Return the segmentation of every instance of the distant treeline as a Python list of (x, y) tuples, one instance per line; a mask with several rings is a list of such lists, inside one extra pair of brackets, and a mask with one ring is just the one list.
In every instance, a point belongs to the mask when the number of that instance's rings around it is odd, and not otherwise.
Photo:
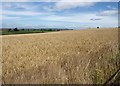
[[(19, 28), (21, 29), (15, 28), (10, 28), (8, 29), (9, 28), (5, 29), (9, 31), (7, 32), (14, 31), (25, 31), (26, 30), (31, 31), (35, 31), (39, 30), (44, 31), (56, 31), (69, 30), (74, 30), (72, 29), (64, 29), (52, 28), (46, 28), (34, 29), (25, 29)], [(5, 30), (4, 28), (3, 30)]]
[(22, 28), (18, 29), (17, 27), (15, 28), (3, 28), (2, 31), (2, 35), (16, 34), (22, 34), (35, 33), (39, 33), (52, 32), (58, 31), (69, 30), (74, 30), (72, 29), (65, 29), (51, 28), (46, 28), (34, 29), (30, 29), (24, 28), (26, 29)]

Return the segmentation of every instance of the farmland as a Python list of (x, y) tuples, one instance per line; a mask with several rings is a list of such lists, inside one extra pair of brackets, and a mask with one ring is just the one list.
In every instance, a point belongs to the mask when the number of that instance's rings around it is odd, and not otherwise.
[(16, 31), (13, 30), (15, 29), (4, 29), (6, 28), (2, 29), (0, 35), (6, 35), (19, 34), (25, 34), (36, 33), (40, 33), (53, 32), (58, 31), (55, 29), (19, 29)]
[(117, 28), (115, 29), (94, 29), (63, 31), (47, 33), (26, 34), (24, 35), (6, 35), (2, 36), (2, 66), (2, 82), (8, 84), (61, 84), (102, 84), (119, 68), (120, 60), (119, 56), (120, 56), (118, 48), (118, 32), (119, 32)]

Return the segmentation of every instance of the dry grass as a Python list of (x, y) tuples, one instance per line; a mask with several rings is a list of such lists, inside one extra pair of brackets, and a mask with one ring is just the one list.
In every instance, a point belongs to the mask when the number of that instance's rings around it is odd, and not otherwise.
[(117, 60), (118, 48), (118, 29), (92, 29), (90, 30), (83, 30), (69, 31), (65, 31), (49, 33), (38, 34), (20, 35), (3, 36), (2, 49), (3, 71), (2, 69), (3, 73), (2, 80), (3, 78), (3, 83), (26, 84), (41, 84), (45, 83), (50, 84), (79, 84), (104, 83), (109, 77), (117, 68), (118, 66), (119, 60)]

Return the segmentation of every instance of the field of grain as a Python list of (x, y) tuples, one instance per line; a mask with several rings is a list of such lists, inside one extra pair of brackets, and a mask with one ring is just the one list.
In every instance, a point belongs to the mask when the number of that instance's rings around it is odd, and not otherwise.
[(2, 36), (2, 66), (2, 82), (8, 84), (94, 84), (92, 83), (97, 84), (103, 83), (118, 69), (120, 60), (119, 61), (118, 46), (118, 29), (89, 29), (85, 30), (81, 30), (65, 31), (46, 33), (42, 33), (21, 35), (8, 35)]

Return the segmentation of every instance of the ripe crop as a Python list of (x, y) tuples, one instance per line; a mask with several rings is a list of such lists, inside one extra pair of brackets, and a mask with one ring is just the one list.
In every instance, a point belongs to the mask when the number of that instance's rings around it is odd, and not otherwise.
[(65, 31), (46, 33), (29, 34), (25, 35), (8, 35), (2, 36), (2, 59), (3, 63), (2, 70), (2, 82), (8, 84), (10, 83), (19, 84), (50, 84), (99, 84), (103, 83), (117, 70), (119, 62), (120, 61), (118, 57), (118, 29), (88, 29), (86, 30), (81, 30)]

